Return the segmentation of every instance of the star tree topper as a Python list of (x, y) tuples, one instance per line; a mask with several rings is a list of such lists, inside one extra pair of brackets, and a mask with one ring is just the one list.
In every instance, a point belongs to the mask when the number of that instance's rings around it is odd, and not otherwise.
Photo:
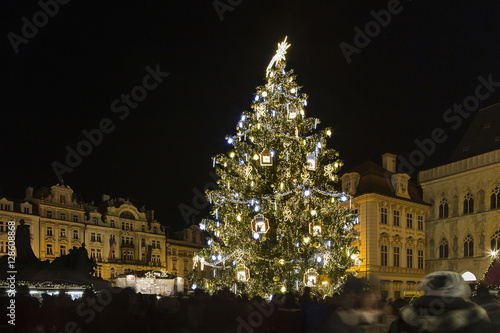
[(266, 77), (269, 76), (270, 71), (275, 63), (285, 59), (286, 50), (292, 45), (286, 42), (287, 38), (286, 36), (284, 40), (282, 43), (278, 43), (278, 49), (276, 52), (275, 56), (273, 57), (266, 70)]

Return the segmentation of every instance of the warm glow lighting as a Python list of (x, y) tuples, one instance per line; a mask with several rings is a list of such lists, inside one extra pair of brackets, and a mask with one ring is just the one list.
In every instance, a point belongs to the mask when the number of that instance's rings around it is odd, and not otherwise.
[(309, 237), (306, 237), (303, 239), (304, 243), (307, 243), (305, 244), (309, 243), (310, 239)]
[(282, 293), (286, 292), (286, 288), (284, 285), (281, 289), (281, 292), (284, 292)]
[(259, 157), (256, 153), (253, 157), (254, 160), (258, 160), (259, 158)]
[(231, 158), (234, 158), (235, 154), (234, 152), (231, 152), (230, 155)]
[(327, 133), (326, 131), (327, 136), (331, 136), (332, 134), (331, 130), (327, 130)]

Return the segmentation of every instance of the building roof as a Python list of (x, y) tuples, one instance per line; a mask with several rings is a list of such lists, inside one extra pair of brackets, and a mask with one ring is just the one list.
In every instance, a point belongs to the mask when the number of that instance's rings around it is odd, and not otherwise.
[(349, 170), (347, 173), (355, 172), (360, 174), (359, 184), (357, 188), (356, 196), (372, 193), (383, 195), (389, 197), (427, 205), (429, 205), (422, 200), (422, 192), (420, 187), (416, 184), (408, 180), (408, 192), (411, 198), (409, 199), (395, 195), (391, 180), (391, 176), (396, 174), (385, 169), (381, 166), (371, 161), (364, 163)]
[(495, 150), (500, 149), (500, 103), (498, 103), (478, 111), (452, 156), (450, 162), (461, 160), (475, 156)]

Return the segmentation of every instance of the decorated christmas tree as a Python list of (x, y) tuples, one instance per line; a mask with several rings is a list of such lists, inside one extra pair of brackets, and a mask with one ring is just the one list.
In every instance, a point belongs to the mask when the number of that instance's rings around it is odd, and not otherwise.
[(244, 111), (236, 127), (236, 133), (226, 137), (229, 146), (228, 151), (213, 158), (213, 164), (220, 179), (218, 183), (219, 189), (207, 191), (206, 195), (211, 204), (211, 218), (202, 220), (199, 227), (208, 233), (208, 247), (198, 252), (194, 258), (194, 263), (204, 269), (209, 265), (213, 270), (213, 276), (198, 282), (199, 286), (212, 291), (226, 287), (238, 292), (265, 295), (296, 290), (304, 286), (318, 287), (324, 292), (330, 292), (347, 276), (357, 257), (357, 250), (351, 246), (355, 239), (353, 232), (353, 214), (341, 203), (348, 198), (336, 190), (337, 173), (342, 165), (338, 152), (326, 147), (327, 140), (332, 134), (331, 128), (319, 129), (320, 120), (306, 116), (307, 96), (297, 84), (293, 70), (286, 71), (285, 54), (290, 45), (284, 38), (266, 70), (265, 85), (257, 87), (250, 112)]

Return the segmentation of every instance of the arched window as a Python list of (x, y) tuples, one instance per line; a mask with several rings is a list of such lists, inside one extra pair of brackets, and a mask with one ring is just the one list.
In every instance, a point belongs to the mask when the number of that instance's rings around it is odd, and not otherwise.
[(120, 218), (123, 218), (131, 220), (135, 220), (135, 216), (130, 212), (128, 211), (124, 211), (120, 214)]
[(439, 259), (448, 258), (449, 254), (449, 245), (447, 239), (443, 238), (440, 242), (439, 247)]
[(465, 237), (464, 242), (464, 257), (472, 257), (474, 254), (474, 242), (473, 237), (469, 234)]
[(500, 208), (500, 188), (497, 186), (492, 192), (490, 198), (490, 209), (495, 209)]
[(449, 215), (449, 208), (448, 201), (444, 198), (443, 198), (440, 203), (439, 206), (439, 218), (447, 218)]
[(464, 198), (463, 205), (463, 210), (464, 214), (470, 214), (474, 212), (474, 201), (473, 197), (471, 193), (467, 193)]
[(491, 240), (491, 251), (496, 251), (500, 250), (500, 230), (498, 230), (492, 235)]

